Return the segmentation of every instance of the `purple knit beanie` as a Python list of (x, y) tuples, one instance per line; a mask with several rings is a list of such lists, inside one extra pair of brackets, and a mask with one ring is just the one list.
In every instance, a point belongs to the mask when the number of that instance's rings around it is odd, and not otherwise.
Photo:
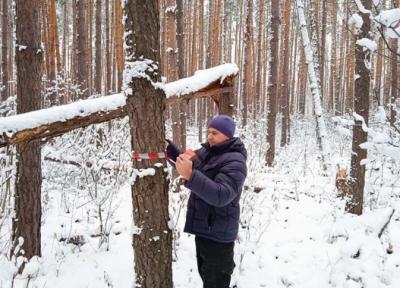
[(234, 135), (236, 126), (234, 121), (230, 116), (224, 115), (219, 115), (209, 121), (208, 126), (208, 128), (213, 128), (219, 131), (231, 139)]

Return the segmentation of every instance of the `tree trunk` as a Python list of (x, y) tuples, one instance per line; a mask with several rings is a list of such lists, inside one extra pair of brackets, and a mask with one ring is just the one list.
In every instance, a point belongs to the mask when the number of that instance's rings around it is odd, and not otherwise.
[(56, 0), (49, 0), (48, 3), (48, 29), (49, 29), (48, 33), (49, 37), (48, 41), (49, 45), (46, 49), (49, 49), (49, 63), (48, 80), (53, 82), (56, 78), (57, 69), (56, 68), (56, 46), (58, 42), (57, 36), (57, 32), (56, 9)]
[(213, 45), (212, 47), (213, 33), (214, 32), (213, 25), (214, 21), (213, 23), (212, 17), (215, 17), (214, 10), (215, 12), (215, 0), (209, 0), (208, 7), (208, 38), (207, 42), (206, 59), (206, 68), (210, 68), (212, 65), (212, 53)]
[(262, 78), (264, 62), (262, 58), (263, 52), (264, 50), (262, 49), (264, 25), (265, 19), (264, 21), (265, 15), (265, 1), (259, 1), (259, 17), (258, 26), (257, 49), (257, 65), (256, 80), (255, 103), (255, 110), (253, 116), (255, 120), (261, 112), (261, 104), (262, 94), (261, 96), (262, 88), (262, 84), (263, 78)]
[(76, 39), (77, 47), (76, 53), (77, 57), (77, 80), (80, 87), (80, 99), (86, 99), (89, 95), (88, 87), (89, 75), (89, 61), (88, 63), (87, 45), (88, 37), (86, 13), (87, 11), (87, 5), (86, 1), (77, 1), (76, 5), (77, 15), (76, 24), (77, 22), (77, 41)]
[(278, 75), (279, 55), (279, 35), (280, 17), (279, 0), (271, 0), (271, 32), (272, 36), (270, 39), (270, 69), (268, 85), (268, 121), (267, 140), (269, 147), (266, 156), (266, 163), (268, 166), (272, 166), (274, 161), (275, 153), (275, 131), (277, 108)]
[[(394, 124), (396, 120), (396, 110), (394, 109), (396, 104), (396, 101), (398, 97), (398, 71), (397, 67), (399, 62), (397, 54), (393, 52), (391, 52), (392, 57), (391, 64), (391, 89), (390, 110), (390, 121), (393, 125)], [(392, 51), (398, 51), (398, 39), (391, 39), (392, 44), (391, 45)]]
[[(361, 215), (363, 210), (363, 199), (365, 179), (365, 165), (360, 164), (362, 160), (367, 158), (367, 150), (360, 147), (361, 144), (367, 141), (368, 134), (362, 128), (363, 122), (368, 126), (369, 108), (369, 97), (370, 75), (369, 69), (366, 65), (366, 63), (370, 58), (370, 50), (365, 50), (363, 46), (356, 45), (355, 49), (356, 65), (355, 63), (355, 74), (360, 76), (355, 79), (355, 89), (354, 106), (355, 112), (358, 116), (355, 119), (355, 123), (353, 127), (353, 134), (351, 160), (350, 180), (352, 179), (350, 195), (351, 199), (346, 202), (346, 211), (354, 214)], [(370, 14), (359, 11), (363, 21), (363, 24), (357, 36), (358, 39), (367, 38), (369, 37), (370, 27), (371, 25)], [(366, 9), (371, 10), (372, 5), (370, 0), (361, 0), (361, 2)], [(360, 115), (364, 119), (360, 120)]]
[(320, 87), (318, 79), (319, 75), (317, 72), (318, 71), (314, 66), (314, 59), (309, 38), (305, 19), (304, 14), (304, 6), (302, 0), (298, 0), (298, 12), (299, 22), (301, 27), (302, 33), (303, 44), (306, 62), (308, 66), (308, 73), (311, 91), (313, 97), (313, 101), (314, 111), (316, 119), (316, 124), (317, 142), (321, 152), (321, 154), (323, 169), (326, 170), (329, 156), (329, 150), (327, 140), (326, 129), (324, 120), (323, 115), (323, 111), (321, 103), (321, 98)]
[[(63, 6), (63, 29), (62, 48), (62, 58), (63, 74), (65, 78), (66, 76), (66, 71), (68, 71), (68, 66), (67, 68), (68, 62), (68, 50), (67, 46), (69, 42), (69, 41), (66, 40), (69, 39), (69, 23), (68, 16), (67, 1), (64, 1)], [(64, 104), (66, 103), (65, 101)]]
[(353, 106), (354, 92), (354, 81), (355, 75), (354, 77), (355, 61), (355, 45), (356, 40), (354, 35), (354, 31), (351, 31), (350, 35), (349, 36), (349, 43), (348, 47), (349, 51), (347, 54), (346, 60), (348, 61), (346, 67), (347, 71), (346, 75), (347, 75), (346, 79), (347, 79), (346, 85), (345, 104), (345, 112), (349, 113), (353, 113), (352, 112), (354, 108)]
[(176, 40), (178, 51), (177, 57), (178, 63), (178, 78), (181, 79), (185, 77), (184, 70), (185, 65), (184, 60), (185, 51), (184, 50), (184, 33), (183, 28), (184, 30), (183, 15), (183, 0), (176, 0), (177, 9), (176, 18)]
[(242, 91), (241, 95), (242, 99), (243, 122), (243, 126), (247, 126), (248, 114), (249, 110), (252, 111), (253, 86), (253, 75), (254, 71), (253, 66), (254, 45), (253, 40), (253, 0), (247, 0), (246, 25), (244, 37), (244, 63), (243, 61), (244, 71), (242, 81)]
[(382, 88), (382, 62), (383, 55), (385, 51), (384, 46), (384, 40), (380, 37), (378, 47), (376, 58), (374, 82), (374, 92), (377, 96), (380, 102), (382, 106), (383, 104), (382, 100), (381, 102)]
[(9, 37), (8, 8), (8, 0), (2, 0), (2, 83), (1, 96), (0, 100), (3, 101), (7, 99), (9, 94), (8, 88), (9, 89), (8, 83), (9, 79), (8, 68), (8, 47)]
[[(343, 114), (345, 110), (346, 94), (347, 93), (346, 88), (346, 82), (348, 75), (345, 74), (349, 71), (347, 68), (349, 59), (346, 56), (349, 52), (348, 38), (350, 37), (350, 33), (348, 28), (349, 18), (349, 13), (344, 12), (346, 16), (344, 18), (342, 22), (342, 32), (341, 30), (342, 37), (341, 42), (340, 61), (339, 68), (340, 72), (338, 76), (338, 86), (339, 84), (338, 93), (339, 93), (338, 98), (340, 109), (340, 115), (344, 115)], [(349, 11), (350, 7), (349, 2), (352, 0), (346, 0), (343, 4), (343, 11)]]
[(102, 91), (101, 87), (102, 83), (102, 62), (102, 52), (101, 54), (102, 48), (102, 21), (101, 17), (102, 5), (103, 0), (97, 0), (96, 3), (96, 13), (95, 34), (95, 68), (94, 87), (95, 93), (99, 93), (99, 95)]
[[(47, 78), (49, 77), (50, 65), (49, 61), (50, 57), (49, 53), (50, 53), (49, 45), (48, 32), (49, 29), (48, 24), (47, 1), (45, 0), (41, 0), (40, 2), (41, 24), (41, 36), (44, 47), (44, 67), (43, 71)], [(43, 88), (46, 88), (46, 84), (45, 87)]]
[(299, 112), (301, 115), (305, 115), (306, 98), (305, 95), (306, 86), (307, 78), (307, 64), (305, 58), (305, 52), (302, 48), (300, 52), (299, 50), (300, 55), (299, 66), (297, 77), (298, 77), (298, 99), (299, 97), (298, 104), (298, 108)]
[(122, 85), (123, 76), (124, 62), (123, 41), (123, 37), (122, 12), (121, 2), (119, 1), (115, 1), (115, 36), (116, 34), (115, 41), (115, 49), (117, 69), (116, 73), (117, 77), (117, 85), (116, 90), (118, 93), (121, 91)]
[(290, 50), (289, 45), (290, 37), (289, 39), (290, 33), (291, 4), (291, 0), (285, 0), (284, 11), (284, 31), (283, 58), (284, 58), (283, 65), (281, 67), (283, 78), (282, 76), (281, 92), (280, 96), (281, 100), (282, 122), (281, 127), (281, 147), (285, 146), (287, 142), (287, 137), (288, 123), (290, 118), (289, 103), (290, 96), (289, 83), (289, 66)]
[[(197, 8), (199, 12), (199, 30), (198, 28), (199, 34), (199, 46), (198, 61), (198, 65), (199, 69), (203, 69), (205, 63), (204, 58), (204, 34), (205, 36), (204, 29), (204, 0), (198, 0), (198, 6)], [(198, 108), (198, 140), (201, 144), (203, 141), (203, 126), (205, 111), (205, 100), (200, 98), (197, 102)]]
[[(176, 41), (178, 50), (177, 57), (178, 75), (178, 79), (181, 79), (185, 77), (184, 70), (185, 65), (184, 60), (185, 51), (184, 50), (184, 33), (183, 28), (184, 30), (183, 17), (183, 0), (176, 0), (177, 7), (176, 20)], [(179, 113), (180, 121), (180, 140), (181, 148), (186, 150), (186, 131), (187, 127), (186, 123), (187, 121), (188, 103), (185, 101), (181, 101), (179, 105), (180, 115)], [(193, 35), (195, 40), (196, 35)], [(195, 53), (192, 54), (195, 55)]]
[[(295, 85), (297, 78), (297, 83), (299, 80), (297, 72), (298, 71), (297, 67), (299, 66), (298, 55), (298, 28), (296, 28), (295, 21), (292, 21), (292, 34), (291, 32), (292, 38), (291, 44), (290, 46), (292, 51), (291, 62), (291, 81), (292, 85), (290, 85), (290, 91), (291, 99), (289, 107), (290, 105), (290, 114), (294, 114), (295, 110), (295, 106), (294, 104), (298, 101), (299, 97), (298, 93), (294, 92), (296, 91), (296, 86), (298, 85)], [(289, 133), (290, 131), (290, 126), (288, 129)], [(290, 132), (289, 134), (289, 138), (290, 138)], [(287, 141), (290, 142), (290, 139)], [(290, 125), (290, 120), (289, 123)]]
[(327, 13), (327, 9), (328, 1), (322, 1), (323, 4), (322, 9), (322, 21), (321, 34), (321, 38), (320, 59), (320, 75), (321, 91), (322, 103), (325, 103), (326, 88), (325, 88), (327, 83), (325, 83), (325, 55), (326, 41)]
[[(400, 62), (399, 60), (399, 56), (394, 53), (392, 53), (392, 57), (394, 58), (392, 65), (392, 72), (393, 78), (392, 76), (391, 91), (392, 89), (391, 98), (390, 120), (391, 123), (395, 123), (397, 117), (397, 113), (395, 109), (394, 109), (399, 97), (398, 94), (399, 85), (400, 81), (398, 75), (398, 71)], [(393, 39), (392, 50), (395, 51), (399, 51), (399, 39)], [(399, 8), (400, 6), (400, 0), (397, 0), (393, 2), (393, 7), (395, 8)]]
[(213, 0), (215, 1), (214, 12), (211, 17), (210, 21), (213, 21), (212, 28), (212, 32), (211, 34), (212, 38), (211, 62), (211, 66), (215, 66), (220, 64), (221, 54), (221, 42), (222, 37), (220, 32), (221, 22), (221, 12), (222, 0)]
[[(41, 184), (42, 180), (41, 167), (41, 155), (40, 140), (37, 140), (17, 146), (17, 168), (15, 198), (15, 218), (13, 218), (13, 244), (12, 255), (17, 256), (23, 255), (28, 261), (34, 256), (41, 256)], [(40, 5), (39, 0), (32, 0), (30, 1), (20, 0), (15, 1), (16, 7), (16, 42), (27, 47), (24, 49), (16, 48), (17, 82), (17, 113), (24, 113), (41, 108), (41, 88), (43, 56), (43, 49), (41, 45), (40, 18)], [(22, 244), (22, 251), (15, 248)], [(19, 272), (23, 271), (24, 265), (23, 265)]]
[(110, 21), (109, 0), (105, 0), (105, 16), (106, 14), (105, 21), (105, 56), (106, 60), (105, 75), (105, 93), (106, 95), (110, 94), (111, 90), (111, 70), (112, 62), (111, 55), (110, 34)]
[(333, 1), (331, 5), (332, 5), (331, 13), (332, 25), (331, 23), (332, 31), (332, 42), (331, 61), (330, 65), (331, 71), (329, 85), (329, 92), (328, 109), (333, 112), (334, 115), (338, 115), (336, 113), (337, 106), (336, 108), (336, 103), (335, 99), (337, 84), (336, 86), (337, 76), (337, 21), (337, 2)]
[(86, 13), (86, 24), (87, 38), (85, 47), (86, 51), (87, 63), (88, 70), (87, 83), (87, 96), (86, 98), (92, 95), (93, 95), (93, 69), (94, 67), (92, 59), (93, 59), (93, 51), (92, 47), (93, 39), (93, 4), (94, 0), (87, 0)]
[[(172, 278), (172, 234), (168, 224), (169, 219), (168, 204), (168, 186), (167, 175), (165, 171), (165, 162), (161, 168), (153, 165), (160, 160), (145, 160), (133, 163), (137, 169), (154, 168), (155, 176), (137, 177), (132, 189), (134, 223), (141, 231), (133, 235), (133, 241), (136, 278), (137, 284), (144, 288), (169, 288), (173, 287)], [(127, 105), (131, 134), (131, 140), (132, 150), (141, 152), (152, 151), (163, 151), (165, 137), (163, 116), (165, 95), (163, 90), (154, 88), (150, 81), (144, 78), (138, 78), (132, 77), (128, 85), (132, 90), (132, 95), (127, 94)], [(146, 63), (138, 57), (151, 60), (152, 71), (145, 71), (153, 82), (160, 82), (160, 65), (159, 13), (157, 0), (127, 0), (124, 7), (126, 17), (125, 30), (134, 32), (126, 38), (127, 51), (127, 65), (133, 64)]]
[(76, 55), (77, 47), (77, 25), (78, 27), (77, 21), (78, 17), (77, 16), (77, 7), (76, 0), (72, 0), (72, 17), (73, 25), (72, 34), (71, 55), (71, 77), (72, 81), (76, 81), (77, 77), (77, 53)]

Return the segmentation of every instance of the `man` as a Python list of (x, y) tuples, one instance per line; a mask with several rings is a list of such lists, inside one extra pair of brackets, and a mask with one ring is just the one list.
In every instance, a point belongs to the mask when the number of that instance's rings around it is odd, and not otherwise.
[(240, 212), (239, 201), (243, 184), (247, 174), (246, 160), (247, 152), (242, 142), (239, 138), (234, 137), (235, 127), (234, 119), (225, 115), (219, 115), (211, 120), (208, 125), (208, 142), (202, 145), (194, 158), (186, 154), (181, 154), (178, 148), (169, 141), (167, 152), (169, 159), (175, 161), (175, 165), (178, 172), (185, 181), (185, 186), (192, 191), (189, 199), (185, 226), (184, 231), (195, 235), (195, 239), (198, 270), (205, 288), (229, 288), (230, 280), (235, 264), (233, 258), (234, 242), (237, 237)]

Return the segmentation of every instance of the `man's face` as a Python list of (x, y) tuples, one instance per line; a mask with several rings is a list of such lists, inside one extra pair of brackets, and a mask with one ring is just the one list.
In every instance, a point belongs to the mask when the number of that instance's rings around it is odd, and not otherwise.
[(224, 142), (229, 139), (228, 137), (219, 131), (213, 128), (208, 128), (208, 142), (210, 146), (213, 146)]

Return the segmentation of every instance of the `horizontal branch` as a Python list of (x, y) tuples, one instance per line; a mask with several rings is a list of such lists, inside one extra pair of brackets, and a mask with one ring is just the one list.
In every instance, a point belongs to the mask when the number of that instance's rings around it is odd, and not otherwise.
[[(22, 114), (1, 118), (0, 125), (0, 147), (27, 142), (35, 139), (50, 138), (58, 136), (78, 128), (83, 128), (93, 124), (97, 124), (127, 116), (125, 96), (121, 94), (106, 96), (95, 99), (91, 99)], [(232, 92), (233, 88), (233, 78), (237, 75), (232, 73), (231, 75), (222, 75), (210, 83), (203, 81), (203, 87), (201, 87), (201, 83), (197, 85), (197, 91), (188, 93), (188, 89), (179, 92), (174, 86), (174, 91), (182, 94), (178, 95), (171, 95), (165, 100), (167, 105), (179, 101), (211, 96), (220, 95), (227, 92)], [(197, 78), (195, 74), (194, 76), (176, 81), (187, 84), (189, 78), (192, 81)], [(167, 84), (170, 87), (176, 83), (172, 82)]]

